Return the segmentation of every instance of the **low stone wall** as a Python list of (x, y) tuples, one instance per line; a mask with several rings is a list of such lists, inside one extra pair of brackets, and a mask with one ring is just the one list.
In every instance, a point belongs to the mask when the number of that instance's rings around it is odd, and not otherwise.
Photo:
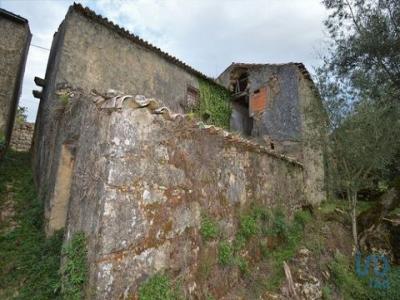
[(25, 123), (21, 125), (15, 125), (13, 131), (11, 138), (10, 145), (11, 149), (12, 149), (16, 151), (30, 151), (33, 136), (34, 130), (34, 123)]
[[(55, 150), (51, 157), (52, 174), (43, 174), (47, 180), (46, 208), (47, 228), (49, 233), (66, 225), (66, 243), (77, 232), (83, 231), (87, 237), (89, 270), (90, 277), (85, 296), (89, 299), (134, 299), (140, 284), (150, 276), (158, 272), (167, 272), (173, 279), (182, 278), (182, 286), (188, 297), (202, 297), (205, 286), (215, 295), (226, 295), (238, 279), (238, 269), (228, 269), (219, 265), (216, 257), (219, 243), (203, 241), (200, 232), (202, 215), (208, 216), (217, 222), (224, 239), (232, 241), (237, 231), (241, 214), (255, 204), (270, 208), (280, 206), (290, 214), (306, 202), (303, 190), (303, 169), (300, 163), (272, 152), (266, 148), (218, 128), (193, 121), (189, 117), (171, 114), (166, 108), (160, 108), (155, 102), (135, 101), (132, 97), (107, 99), (83, 95), (76, 91), (69, 93), (67, 107), (58, 110), (55, 140), (46, 142), (53, 145)], [(200, 279), (202, 261), (210, 257), (214, 262), (210, 278)]]

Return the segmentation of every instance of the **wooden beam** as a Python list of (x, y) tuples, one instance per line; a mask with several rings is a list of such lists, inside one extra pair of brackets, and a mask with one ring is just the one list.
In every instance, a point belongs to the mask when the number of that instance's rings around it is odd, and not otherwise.
[(34, 81), (37, 86), (44, 87), (46, 82), (45, 81), (44, 79), (38, 77), (34, 77)]
[(32, 93), (35, 98), (41, 99), (42, 97), (42, 91), (34, 90), (33, 89)]

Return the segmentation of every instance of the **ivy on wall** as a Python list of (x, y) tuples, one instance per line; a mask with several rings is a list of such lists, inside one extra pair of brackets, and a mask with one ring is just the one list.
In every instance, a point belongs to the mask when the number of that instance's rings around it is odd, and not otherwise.
[(231, 112), (230, 97), (230, 93), (225, 89), (209, 82), (204, 79), (199, 79), (200, 102), (198, 106), (193, 111), (196, 116), (202, 119), (205, 123), (210, 124), (227, 129), (229, 129), (230, 120)]

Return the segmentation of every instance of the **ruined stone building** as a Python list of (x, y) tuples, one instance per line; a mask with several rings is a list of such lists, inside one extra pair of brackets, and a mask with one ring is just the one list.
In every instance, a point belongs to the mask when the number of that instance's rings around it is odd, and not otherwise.
[[(0, 8), (0, 98), (0, 147), (6, 147), (10, 141), (12, 130), (20, 96), (26, 60), (30, 43), (31, 37), (28, 21), (23, 18)], [(0, 149), (0, 157), (2, 152)]]
[(217, 81), (222, 84), (232, 92), (232, 111), (230, 125), (231, 130), (237, 131), (246, 136), (255, 138), (260, 142), (266, 144), (271, 150), (294, 157), (303, 163), (306, 176), (306, 188), (310, 190), (309, 202), (315, 204), (319, 203), (325, 198), (324, 185), (324, 172), (323, 145), (324, 139), (323, 124), (326, 120), (321, 100), (309, 74), (303, 64), (296, 63), (278, 64), (255, 64), (233, 63), (218, 77)]
[[(89, 278), (85, 292), (86, 299), (134, 299), (142, 282), (158, 272), (166, 272), (175, 278), (180, 278), (187, 298), (204, 299), (208, 292), (217, 298), (228, 297), (239, 277), (239, 272), (228, 271), (216, 263), (218, 243), (204, 241), (200, 235), (201, 219), (206, 216), (215, 220), (224, 239), (232, 242), (237, 231), (241, 214), (256, 206), (283, 209), (289, 217), (302, 206), (319, 203), (323, 198), (323, 168), (321, 147), (308, 145), (308, 138), (322, 133), (310, 125), (317, 119), (309, 111), (319, 100), (307, 71), (302, 64), (272, 65), (233, 64), (215, 81), (86, 8), (74, 3), (54, 36), (44, 80), (35, 80), (44, 89), (34, 94), (41, 99), (35, 129), (33, 148), (33, 167), (36, 184), (45, 204), (46, 233), (50, 235), (64, 228), (66, 244), (77, 232), (83, 232), (87, 240)], [(214, 117), (231, 119), (231, 131), (212, 125)], [(217, 116), (212, 106), (222, 103), (230, 109)], [(201, 265), (211, 262), (209, 277), (202, 276)], [(196, 110), (206, 102), (208, 106), (198, 115)], [(230, 100), (222, 98), (230, 92), (232, 96)]]

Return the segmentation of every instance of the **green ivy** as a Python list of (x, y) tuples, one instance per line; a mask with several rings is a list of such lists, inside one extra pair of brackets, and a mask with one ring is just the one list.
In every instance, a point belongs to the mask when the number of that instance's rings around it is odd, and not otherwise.
[(202, 119), (205, 123), (210, 124), (227, 129), (229, 129), (230, 120), (231, 112), (230, 97), (230, 93), (226, 89), (203, 79), (199, 79), (200, 102), (198, 106), (193, 111), (196, 116)]
[(84, 234), (80, 232), (74, 234), (71, 240), (63, 247), (62, 254), (65, 256), (66, 260), (61, 270), (62, 276), (62, 292), (63, 296), (67, 299), (75, 300), (83, 299), (83, 292), (84, 286), (87, 280), (88, 267), (87, 266), (87, 258), (86, 239)]

